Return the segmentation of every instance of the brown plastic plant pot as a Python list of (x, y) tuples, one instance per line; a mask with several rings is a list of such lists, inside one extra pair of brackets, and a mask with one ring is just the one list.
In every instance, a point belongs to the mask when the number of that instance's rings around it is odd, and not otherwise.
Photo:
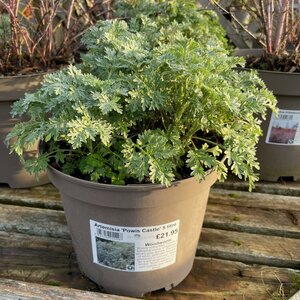
[[(257, 157), (260, 164), (260, 179), (268, 181), (276, 181), (281, 177), (290, 177), (296, 181), (300, 181), (300, 73), (294, 73), (257, 70), (259, 75), (266, 85), (268, 89), (272, 91), (278, 102), (279, 114), (277, 119), (269, 110), (267, 114), (267, 118), (262, 123), (263, 136), (261, 136), (257, 147)], [(253, 56), (259, 56), (263, 54), (264, 50), (260, 49), (243, 49), (237, 51), (237, 55), (242, 56), (250, 55)]]
[[(26, 92), (32, 92), (38, 88), (43, 78), (44, 74), (36, 74), (32, 75), (0, 77), (0, 183), (8, 184), (12, 188), (21, 188), (30, 187), (47, 183), (49, 182), (46, 173), (41, 174), (38, 179), (33, 175), (30, 174), (25, 171), (17, 155), (13, 153), (9, 154), (9, 150), (4, 143), (6, 136), (20, 119), (14, 118), (11, 117), (10, 113), (13, 102), (23, 97)], [(37, 155), (37, 151), (38, 145), (36, 145), (24, 153), (25, 157), (29, 157)]]
[(180, 283), (189, 273), (192, 267), (205, 213), (210, 187), (217, 179), (217, 172), (210, 172), (204, 181), (199, 182), (192, 178), (172, 183), (171, 187), (167, 188), (160, 185), (147, 184), (120, 186), (96, 183), (82, 180), (64, 174), (49, 166), (48, 175), (53, 184), (59, 189), (62, 200), (67, 221), (76, 255), (81, 272), (97, 284), (104, 292), (126, 296), (140, 297), (149, 292), (161, 289), (168, 290)]

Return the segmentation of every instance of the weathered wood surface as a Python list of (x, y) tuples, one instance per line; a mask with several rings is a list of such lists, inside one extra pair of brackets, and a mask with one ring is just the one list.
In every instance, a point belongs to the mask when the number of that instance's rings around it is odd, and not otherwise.
[(269, 236), (267, 237), (261, 235), (237, 232), (204, 228), (202, 232), (198, 248), (198, 255), (200, 256), (213, 257), (249, 263), (254, 263), (263, 264), (280, 267), (286, 267), (300, 269), (300, 239), (290, 239), (286, 238)]
[[(265, 299), (286, 299), (300, 288), (300, 184), (258, 184), (254, 192), (249, 193), (245, 184), (230, 182), (222, 185), (218, 184), (211, 191), (203, 229), (197, 251), (194, 267), (190, 275), (178, 286), (168, 292), (156, 292), (146, 296), (147, 299), (175, 300), (202, 299), (206, 300)], [(51, 184), (30, 189), (13, 190), (4, 186), (0, 188), (0, 278), (4, 278), (29, 282), (42, 283), (49, 286), (54, 285), (97, 292), (96, 296), (103, 297), (97, 286), (80, 274), (76, 261), (58, 192)], [(0, 282), (0, 299), (4, 295), (2, 291), (6, 281)], [(74, 299), (90, 299), (74, 294)], [(41, 297), (32, 290), (31, 297)], [(98, 298), (102, 299), (120, 299), (118, 298)], [(17, 293), (10, 296), (17, 297)]]
[(6, 186), (0, 186), (0, 203), (5, 204), (11, 204), (23, 206), (28, 206), (46, 208), (58, 210), (63, 210), (63, 209), (58, 190), (54, 188), (51, 184), (47, 184), (49, 185), (45, 185), (28, 189), (12, 189)]
[(34, 236), (26, 234), (22, 234), (11, 232), (0, 232), (0, 252), (1, 256), (0, 271), (0, 277), (33, 282), (38, 282), (50, 285), (64, 286), (93, 290), (98, 290), (97, 287), (81, 275), (78, 269), (71, 242), (70, 240), (50, 237)]
[(179, 285), (169, 292), (156, 292), (148, 297), (152, 300), (171, 300), (175, 299), (194, 300), (202, 299), (217, 300), (235, 300), (250, 299), (248, 300), (283, 299), (281, 298), (271, 298), (274, 296), (278, 296), (280, 288), (284, 288), (288, 293), (291, 283), (292, 270), (287, 269), (283, 269), (266, 266), (254, 265), (249, 265), (237, 262), (207, 258), (196, 257), (193, 269), (187, 278)]
[(82, 291), (75, 289), (65, 288), (51, 287), (39, 284), (29, 283), (0, 278), (0, 300), (72, 300), (76, 299), (85, 300), (129, 300), (133, 298), (102, 294), (100, 293), (94, 293), (87, 291)]
[[(225, 208), (221, 207), (217, 210), (214, 207), (214, 213), (211, 212), (213, 206), (209, 205), (207, 211), (207, 215), (205, 224), (214, 225), (215, 228), (203, 228), (198, 250), (199, 255), (211, 256), (226, 259), (237, 260), (249, 263), (267, 263), (268, 261), (275, 266), (284, 267), (300, 268), (300, 239), (289, 238), (285, 238), (282, 244), (282, 237), (261, 235), (244, 232), (231, 231), (220, 229), (215, 229), (219, 224), (219, 219), (223, 219), (223, 223), (228, 225), (229, 229), (243, 229), (242, 225), (247, 229), (253, 222), (254, 226), (253, 231), (260, 225), (257, 222), (256, 214), (245, 216), (240, 213), (236, 214), (235, 210), (227, 217)], [(18, 232), (35, 236), (51, 237), (63, 239), (70, 239), (69, 233), (63, 211), (28, 207), (21, 207), (13, 205), (0, 205), (0, 230), (6, 234)], [(248, 221), (241, 225), (233, 227), (234, 223), (242, 223), (241, 221), (235, 221), (235, 216), (237, 216)], [(277, 218), (275, 213), (269, 221), (269, 226), (273, 226), (273, 218)], [(5, 246), (12, 238), (9, 237), (7, 241), (1, 240), (1, 245)], [(12, 248), (20, 249), (20, 245), (14, 244)], [(13, 239), (18, 242), (22, 237)], [(254, 221), (249, 220), (246, 218), (253, 218)], [(274, 219), (275, 225), (279, 227), (276, 223), (276, 219)], [(262, 217), (263, 223), (267, 223)], [(299, 234), (299, 226), (295, 225), (298, 229)], [(226, 208), (231, 208), (227, 204)], [(217, 219), (214, 223), (212, 219)]]
[[(282, 179), (281, 181), (277, 182), (259, 182), (255, 184), (255, 188), (252, 192), (258, 193), (262, 193), (274, 195), (274, 194), (281, 195), (291, 196), (295, 196), (300, 197), (300, 182), (290, 181)], [(243, 182), (239, 180), (235, 179), (231, 179), (224, 182), (218, 182), (214, 184), (214, 188), (218, 188), (234, 191), (248, 191), (249, 186), (247, 182)]]
[(231, 192), (219, 190), (213, 190), (210, 196), (209, 203), (206, 214), (205, 225), (208, 227), (264, 234), (267, 235), (276, 235), (285, 237), (300, 238), (300, 197), (295, 197), (274, 195), (258, 193), (238, 192)]
[[(195, 264), (193, 269), (189, 276), (180, 284), (172, 290), (168, 292), (158, 291), (146, 296), (145, 298), (151, 300), (165, 299), (163, 300), (184, 299), (192, 300), (205, 299), (249, 299), (254, 300), (271, 299), (279, 294), (280, 289), (289, 287), (291, 280), (291, 272), (288, 270), (256, 265), (252, 266), (237, 262), (197, 257), (195, 260)], [(119, 298), (112, 295), (105, 295), (98, 293), (87, 293), (84, 299), (84, 294), (79, 291), (75, 295), (74, 290), (57, 288), (57, 287), (38, 285), (32, 283), (28, 284), (21, 282), (4, 279), (0, 279), (0, 295), (10, 295), (8, 294), (30, 297), (42, 297), (40, 299), (78, 299), (82, 300), (97, 299), (128, 299), (121, 297)], [(94, 298), (88, 298), (89, 295), (94, 295)], [(20, 298), (11, 298), (14, 300), (21, 299)], [(62, 294), (65, 298), (59, 298)], [(49, 298), (45, 297), (50, 294)]]
[[(232, 191), (213, 189), (211, 193), (204, 223), (206, 227), (242, 231), (265, 234), (277, 235), (285, 237), (289, 237), (300, 238), (300, 197), (296, 197), (256, 193), (252, 193), (241, 191)], [(37, 194), (35, 189), (32, 194), (27, 190), (27, 196), (23, 190), (23, 195), (17, 197), (15, 201), (10, 192), (6, 188), (0, 195), (0, 203), (16, 204), (18, 206), (2, 205), (0, 212), (0, 218), (4, 220), (5, 216), (9, 219), (0, 225), (0, 230), (14, 230), (17, 232), (23, 232), (35, 230), (45, 231), (46, 236), (50, 234), (52, 227), (36, 226), (32, 221), (32, 217), (42, 224), (45, 222), (45, 218), (58, 223), (64, 222), (64, 216), (63, 212), (60, 213), (55, 210), (63, 210), (58, 194), (50, 193), (52, 198), (49, 202), (45, 195), (43, 199)], [(17, 210), (20, 215), (21, 223), (13, 216), (13, 210)], [(35, 206), (40, 207), (48, 207), (52, 209), (42, 209), (23, 207), (26, 206)], [(55, 229), (52, 234), (62, 234)], [(19, 197), (23, 199), (21, 207)], [(67, 229), (65, 233), (65, 236), (69, 234)], [(48, 190), (50, 186), (46, 186)]]

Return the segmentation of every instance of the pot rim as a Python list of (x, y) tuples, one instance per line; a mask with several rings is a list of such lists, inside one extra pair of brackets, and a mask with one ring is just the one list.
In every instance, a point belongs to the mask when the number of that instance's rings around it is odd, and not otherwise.
[(13, 102), (20, 99), (24, 97), (25, 93), (30, 93), (35, 91), (40, 85), (48, 73), (46, 72), (39, 72), (41, 73), (28, 74), (24, 75), (6, 76), (0, 76), (0, 102)]
[[(75, 183), (79, 185), (94, 189), (110, 190), (115, 191), (143, 191), (162, 190), (176, 187), (180, 184), (185, 183), (191, 181), (197, 180), (194, 176), (179, 180), (173, 181), (169, 187), (158, 184), (150, 183), (142, 184), (136, 183), (138, 184), (118, 185), (108, 184), (90, 181), (78, 178), (64, 173), (49, 165), (48, 165), (47, 169), (47, 173), (53, 173), (58, 176), (69, 182)], [(206, 173), (205, 177), (198, 182), (200, 183), (206, 181), (208, 176), (216, 172), (215, 170), (209, 169)]]
[[(263, 54), (267, 51), (263, 48), (236, 48), (234, 52), (234, 55), (237, 56), (244, 57), (248, 55), (257, 56), (257, 57), (261, 55), (258, 53)], [(299, 76), (300, 72), (285, 72), (279, 71), (263, 70), (254, 68), (238, 67), (236, 69), (249, 71), (251, 70), (255, 70), (260, 73), (272, 74), (276, 74), (280, 75), (284, 74), (288, 76)]]
[(29, 74), (25, 74), (11, 75), (6, 75), (8, 76), (4, 75), (5, 76), (1, 75), (0, 76), (0, 80), (6, 80), (13, 79), (11, 80), (18, 78), (18, 79), (25, 78), (37, 77), (39, 76), (48, 74), (50, 72), (43, 71), (38, 72)]

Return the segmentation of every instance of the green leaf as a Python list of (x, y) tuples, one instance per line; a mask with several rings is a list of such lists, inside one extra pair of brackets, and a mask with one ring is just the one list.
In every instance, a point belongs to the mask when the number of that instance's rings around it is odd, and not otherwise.
[(38, 174), (45, 170), (47, 167), (49, 162), (49, 158), (45, 153), (43, 156), (43, 154), (38, 157), (25, 160), (24, 162), (24, 166), (27, 172), (28, 172), (31, 174)]

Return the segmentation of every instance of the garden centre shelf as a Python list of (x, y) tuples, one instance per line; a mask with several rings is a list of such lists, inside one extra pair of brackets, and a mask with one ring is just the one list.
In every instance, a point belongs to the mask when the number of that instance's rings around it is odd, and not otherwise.
[[(217, 183), (211, 190), (204, 223), (192, 271), (183, 282), (169, 291), (157, 291), (145, 295), (145, 299), (154, 300), (228, 300), (247, 299), (259, 300), (272, 299), (288, 299), (300, 289), (300, 183), (290, 182), (267, 183), (259, 182), (253, 192), (249, 194), (247, 184), (236, 180), (230, 180), (225, 183)], [(77, 264), (58, 191), (50, 184), (27, 189), (12, 189), (6, 186), (0, 186), (0, 300), (51, 299), (60, 300), (64, 299), (96, 300), (100, 299), (123, 300), (132, 298), (102, 293), (95, 284), (80, 274)]]

